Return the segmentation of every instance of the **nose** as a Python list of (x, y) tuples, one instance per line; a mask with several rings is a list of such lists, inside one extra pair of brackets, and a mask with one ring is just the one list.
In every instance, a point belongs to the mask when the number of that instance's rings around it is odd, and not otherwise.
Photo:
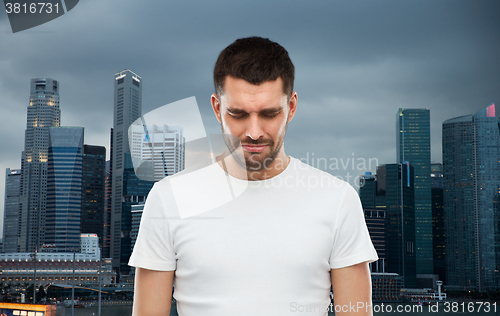
[(250, 115), (250, 117), (247, 121), (246, 131), (245, 135), (253, 140), (256, 140), (263, 136), (264, 134), (261, 124), (262, 124), (259, 119), (257, 115), (254, 116)]

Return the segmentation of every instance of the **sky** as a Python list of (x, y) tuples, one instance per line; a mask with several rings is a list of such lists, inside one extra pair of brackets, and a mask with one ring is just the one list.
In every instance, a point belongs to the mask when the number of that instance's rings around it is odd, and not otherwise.
[[(28, 30), (12, 33), (5, 10), (0, 12), (0, 211), (3, 215), (6, 168), (20, 168), (31, 79), (48, 77), (59, 81), (61, 126), (84, 126), (86, 144), (106, 146), (109, 154), (109, 131), (113, 124), (113, 98), (114, 74), (128, 68), (141, 76), (143, 85), (142, 105), (144, 114), (162, 106), (186, 98), (195, 96), (207, 133), (220, 133), (220, 126), (210, 106), (210, 96), (213, 92), (213, 68), (219, 52), (238, 38), (250, 36), (266, 37), (281, 44), (288, 51), (296, 70), (294, 90), (298, 93), (297, 113), (289, 124), (284, 146), (287, 154), (344, 179), (355, 185), (355, 177), (376, 169), (376, 164), (396, 163), (396, 114), (399, 108), (429, 108), (431, 117), (431, 160), (441, 162), (442, 156), (441, 136), (442, 122), (450, 118), (474, 113), (492, 103), (500, 103), (500, 1), (427, 0), (319, 1), (179, 1), (81, 0), (75, 8), (59, 18)], [(338, 162), (338, 169), (318, 163), (319, 158)]]

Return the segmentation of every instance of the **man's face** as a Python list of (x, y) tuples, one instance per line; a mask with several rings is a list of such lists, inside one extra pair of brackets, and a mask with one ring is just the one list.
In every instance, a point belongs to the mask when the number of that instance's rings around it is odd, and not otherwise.
[[(283, 143), (286, 132), (287, 124), (292, 118), (295, 112), (296, 98), (297, 93), (293, 92), (289, 103), (284, 92), (281, 78), (258, 85), (254, 85), (242, 79), (238, 79), (228, 76), (225, 80), (223, 93), (217, 97), (214, 93), (212, 97), (212, 104), (220, 122), (226, 144), (236, 161), (243, 167), (250, 171), (261, 171), (270, 166), (277, 156), (282, 152), (284, 157)], [(244, 158), (236, 151), (241, 142)]]

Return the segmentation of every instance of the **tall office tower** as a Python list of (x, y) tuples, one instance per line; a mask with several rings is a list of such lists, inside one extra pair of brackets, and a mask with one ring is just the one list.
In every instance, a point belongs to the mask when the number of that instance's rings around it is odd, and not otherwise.
[(379, 258), (380, 259), (370, 264), (370, 272), (386, 272), (386, 266), (385, 262), (386, 258), (386, 240), (385, 238), (387, 233), (386, 224), (386, 209), (368, 209), (364, 208), (364, 212), (366, 224), (369, 231), (370, 236)]
[[(371, 172), (366, 172), (364, 176), (361, 176), (361, 182), (359, 191), (360, 197), (364, 209), (386, 209), (386, 180), (384, 171), (376, 174), (377, 175), (372, 175)], [(380, 170), (384, 170), (383, 168)]]
[(144, 206), (144, 204), (138, 204), (140, 205), (136, 205), (132, 206), (131, 214), (132, 214), (131, 236), (131, 251), (133, 251), (137, 238), (141, 220), (143, 212)]
[(365, 219), (368, 214), (371, 221), (375, 221), (374, 217), (380, 218), (385, 216), (385, 252), (384, 261), (379, 269), (383, 267), (383, 272), (392, 273), (397, 273), (404, 277), (404, 287), (412, 288), (416, 287), (415, 236), (414, 193), (413, 167), (409, 164), (390, 164), (378, 166), (376, 176), (366, 175), (363, 177), (365, 184), (360, 190), (360, 197), (365, 213)]
[(366, 172), (364, 176), (361, 176), (361, 181), (359, 191), (360, 198), (364, 211), (366, 223), (373, 243), (379, 258), (376, 262), (370, 264), (371, 266), (371, 272), (386, 272), (386, 236), (387, 232), (385, 196), (377, 195), (377, 178), (369, 172)]
[(3, 232), (3, 252), (18, 252), (18, 242), (19, 222), (20, 200), (21, 169), (14, 169), (6, 168), (5, 189), (4, 211)]
[(84, 145), (82, 173), (82, 193), (81, 216), (81, 221), (80, 230), (82, 234), (96, 234), (99, 238), (99, 244), (102, 245), (104, 223), (105, 203), (105, 175), (106, 153), (106, 148), (102, 146), (98, 146)]
[(416, 288), (416, 255), (415, 242), (416, 238), (415, 227), (414, 194), (414, 170), (410, 163), (405, 164), (389, 164), (377, 168), (377, 173), (385, 174), (386, 186), (380, 190), (386, 192), (386, 201), (387, 233), (386, 237), (387, 257), (387, 272), (394, 272), (398, 273), (404, 277), (404, 287)]
[(119, 270), (121, 275), (127, 275), (131, 269), (128, 263), (131, 252), (132, 210), (132, 206), (145, 203), (147, 196), (155, 181), (148, 181), (140, 179), (137, 177), (132, 164), (130, 155), (126, 154), (125, 157), (125, 164), (131, 166), (127, 168), (124, 168), (123, 175), (123, 193), (121, 221), (121, 242)]
[(132, 141), (132, 146), (131, 150), (133, 159), (139, 159), (144, 161), (153, 162), (149, 166), (155, 170), (152, 173), (153, 176), (151, 180), (158, 181), (167, 176), (172, 175), (184, 169), (185, 156), (185, 140), (182, 127), (176, 126), (169, 126), (165, 125), (161, 126), (154, 125), (145, 127), (141, 125), (133, 125), (130, 132)]
[(133, 167), (128, 138), (128, 127), (141, 116), (142, 106), (142, 78), (127, 69), (115, 75), (114, 100), (113, 152), (112, 157), (112, 186), (111, 209), (110, 248), (110, 255), (112, 259), (114, 269), (126, 274), (131, 268), (127, 265), (130, 254), (130, 233), (131, 221), (130, 206), (145, 201), (146, 197), (154, 182), (145, 181), (137, 178)]
[(47, 184), (47, 168), (49, 137), (49, 128), (60, 126), (59, 91), (59, 83), (55, 80), (49, 78), (31, 79), (30, 96), (30, 101), (27, 112), (27, 125), (25, 133), (25, 145), (21, 161), (22, 174), (21, 179), (21, 204), (19, 246), (19, 252), (32, 252), (39, 248), (45, 241), (45, 219)]
[(123, 189), (123, 177), (124, 169), (132, 166), (125, 166), (126, 155), (130, 156), (128, 137), (128, 128), (134, 121), (140, 117), (142, 110), (142, 78), (131, 71), (127, 69), (115, 74), (114, 86), (114, 107), (113, 140), (112, 166), (113, 170), (112, 175), (111, 219), (110, 238), (110, 255), (114, 269), (119, 267), (120, 261), (122, 209)]
[(444, 213), (443, 196), (443, 165), (440, 163), (431, 163), (431, 184), (432, 202), (433, 224), (433, 243), (434, 247), (433, 251), (434, 261), (434, 274), (439, 275), (439, 280), (446, 281), (445, 247)]
[(82, 169), (83, 151), (84, 131), (84, 127), (58, 127), (56, 128), (50, 128), (49, 137), (48, 164), (47, 195), (45, 230), (45, 243), (48, 245), (54, 245), (57, 252), (71, 252), (80, 250), (80, 228), (81, 208), (82, 186)]
[(366, 172), (365, 175), (360, 177), (360, 183), (359, 194), (362, 205), (364, 209), (371, 209), (375, 208), (375, 201), (377, 194), (376, 195), (377, 189), (377, 181), (375, 176), (370, 172)]
[[(397, 162), (400, 163), (410, 162), (414, 169), (415, 177), (415, 219), (417, 274), (424, 274), (420, 278), (424, 282), (425, 275), (429, 275), (433, 274), (433, 246), (432, 223), (431, 192), (430, 165), (431, 165), (430, 142), (430, 113), (429, 109), (403, 109), (399, 108), (397, 115)], [(419, 283), (419, 287), (423, 287), (423, 284)]]
[(111, 208), (112, 186), (112, 168), (113, 146), (113, 127), (110, 130), (110, 159), (106, 162), (105, 173), (105, 209), (103, 221), (104, 221), (103, 233), (104, 235), (102, 245), (102, 254), (103, 258), (110, 258), (111, 224)]
[(454, 287), (458, 289), (498, 290), (500, 286), (500, 217), (499, 197), (500, 187), (500, 145), (499, 122), (495, 114), (495, 105), (491, 104), (474, 114), (457, 117), (443, 122), (443, 136), (444, 204), (446, 243), (447, 279), (448, 287)]

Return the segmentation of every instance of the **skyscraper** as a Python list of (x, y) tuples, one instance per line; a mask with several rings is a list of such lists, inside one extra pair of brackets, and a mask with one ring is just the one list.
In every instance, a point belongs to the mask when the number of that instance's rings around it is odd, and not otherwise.
[[(430, 142), (430, 113), (429, 109), (401, 109), (400, 107), (396, 116), (397, 126), (397, 162), (400, 163), (410, 162), (414, 169), (415, 178), (414, 183), (415, 188), (414, 192), (415, 198), (415, 228), (416, 258), (417, 274), (428, 275), (433, 274), (433, 246), (432, 223), (431, 192), (431, 186), (430, 169), (431, 165)], [(421, 276), (422, 279), (428, 277), (426, 276)]]
[(386, 213), (385, 209), (364, 209), (365, 219), (368, 230), (374, 246), (380, 259), (375, 262), (370, 263), (371, 272), (385, 272), (386, 267), (385, 263), (386, 255), (386, 240), (385, 238), (387, 233), (386, 226)]
[(5, 189), (4, 211), (3, 232), (3, 252), (18, 252), (18, 244), (19, 222), (20, 200), (21, 169), (14, 169), (6, 168)]
[(103, 229), (102, 252), (103, 258), (111, 258), (110, 252), (111, 236), (111, 216), (112, 182), (112, 174), (113, 140), (113, 128), (110, 129), (110, 159), (106, 162), (105, 173), (105, 209), (103, 221)]
[(385, 195), (377, 194), (377, 176), (372, 175), (371, 172), (367, 172), (361, 179), (359, 193), (365, 216), (366, 223), (373, 243), (379, 257), (379, 260), (370, 264), (371, 272), (386, 272), (386, 240), (387, 228), (386, 210)]
[(106, 147), (100, 146), (84, 145), (82, 173), (82, 192), (81, 215), (81, 221), (80, 230), (82, 234), (97, 234), (99, 240), (99, 244), (102, 245), (105, 208), (105, 175), (106, 153)]
[(130, 206), (145, 201), (146, 197), (154, 182), (139, 180), (135, 175), (128, 140), (128, 127), (141, 116), (142, 108), (142, 77), (127, 69), (115, 74), (114, 93), (114, 113), (112, 161), (112, 184), (110, 242), (110, 255), (115, 269), (123, 268), (125, 273), (130, 269), (127, 264), (130, 253), (130, 237), (131, 221)]
[(47, 170), (49, 135), (49, 127), (60, 127), (59, 90), (59, 83), (55, 80), (48, 78), (31, 79), (30, 100), (27, 112), (27, 122), (25, 134), (25, 146), (22, 154), (21, 165), (22, 174), (21, 179), (21, 209), (20, 218), (19, 251), (24, 252), (33, 252), (45, 242), (45, 219), (47, 184)]
[(440, 163), (431, 163), (431, 184), (432, 202), (433, 224), (433, 233), (434, 273), (439, 275), (439, 280), (446, 281), (445, 245), (444, 215), (443, 194), (443, 165)]
[[(398, 274), (404, 277), (404, 287), (416, 288), (415, 244), (414, 185), (414, 172), (410, 163), (405, 164), (388, 164), (377, 167), (376, 177), (369, 175), (364, 176), (365, 185), (360, 188), (360, 198), (366, 215), (372, 217), (372, 223), (377, 216), (385, 220), (385, 226), (384, 257), (380, 257), (383, 261), (379, 271)], [(380, 218), (377, 223), (380, 227)]]
[[(361, 176), (361, 181), (359, 191), (360, 198), (362, 205), (364, 209), (375, 209), (376, 205), (377, 187), (377, 181), (376, 176), (372, 175), (371, 172), (366, 172), (364, 176)], [(384, 207), (385, 210), (385, 204)]]
[(142, 125), (132, 125), (129, 133), (132, 139), (132, 146), (131, 150), (133, 159), (139, 159), (147, 162), (148, 167), (153, 169), (151, 173), (152, 176), (150, 180), (158, 181), (167, 176), (172, 175), (184, 169), (185, 140), (182, 127), (178, 126), (169, 126), (165, 125), (161, 126), (154, 125), (145, 127)]
[(496, 290), (500, 288), (500, 215), (500, 165), (499, 161), (500, 153), (500, 145), (499, 122), (495, 114), (495, 106), (493, 103), (473, 115), (466, 115), (446, 120), (443, 125), (444, 207), (446, 241), (447, 285), (459, 289)]
[(131, 269), (128, 263), (131, 252), (132, 210), (132, 206), (145, 203), (146, 198), (154, 183), (154, 181), (150, 181), (139, 179), (136, 175), (133, 167), (132, 166), (131, 156), (129, 154), (125, 154), (125, 164), (131, 167), (124, 168), (123, 175), (122, 205), (121, 224), (120, 258), (119, 269), (121, 275), (127, 275)]
[(48, 168), (46, 213), (45, 230), (45, 244), (55, 245), (56, 251), (63, 252), (80, 251), (80, 229), (82, 186), (82, 164), (84, 133), (84, 127), (58, 127), (56, 128), (50, 128), (49, 137)]
[(136, 205), (132, 206), (132, 210), (131, 211), (132, 215), (131, 236), (131, 249), (133, 252), (133, 246), (134, 248), (137, 238), (139, 229), (142, 216), (144, 207), (144, 204), (139, 204), (141, 205)]

